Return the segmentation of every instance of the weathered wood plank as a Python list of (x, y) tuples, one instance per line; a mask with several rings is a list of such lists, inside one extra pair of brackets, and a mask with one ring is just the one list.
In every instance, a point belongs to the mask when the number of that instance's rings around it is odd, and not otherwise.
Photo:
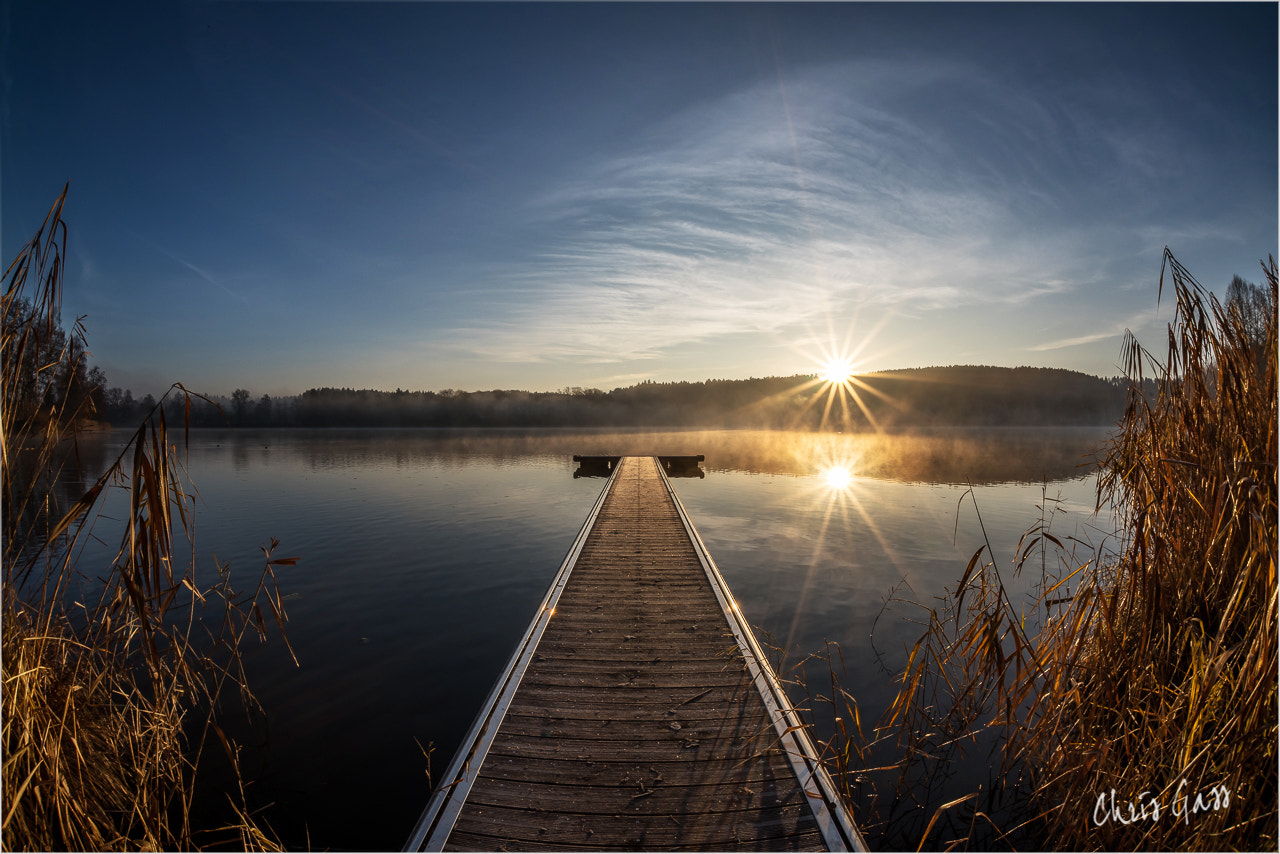
[[(577, 708), (602, 704), (608, 708), (617, 708), (618, 704), (612, 692), (607, 689), (567, 689), (563, 687), (535, 685), (521, 686), (528, 691), (523, 691), (513, 704), (532, 703), (538, 706), (561, 710), (567, 715)], [(655, 706), (663, 710), (672, 708), (707, 689), (700, 686), (686, 687), (671, 686), (666, 688), (636, 688), (628, 693), (626, 706)], [(732, 684), (711, 686), (704, 705), (720, 707), (724, 704), (734, 702), (746, 694), (743, 686)]]
[(627, 761), (677, 760), (726, 762), (730, 764), (748, 759), (758, 752), (773, 749), (773, 744), (762, 744), (751, 750), (756, 733), (739, 736), (724, 735), (711, 721), (709, 726), (699, 727), (691, 724), (675, 734), (658, 725), (654, 725), (648, 737), (636, 739), (580, 738), (544, 735), (537, 731), (504, 733), (494, 743), (490, 752), (533, 759), (554, 760), (570, 763), (609, 759)]
[[(666, 846), (664, 850), (679, 851), (806, 851), (821, 850), (823, 844), (820, 834), (815, 829), (772, 838), (695, 844), (675, 844)], [(521, 840), (518, 844), (502, 837), (486, 836), (458, 831), (456, 835), (457, 844), (451, 836), (450, 849), (460, 851), (589, 851), (610, 850), (610, 846), (599, 844), (545, 843), (532, 840)], [(613, 850), (632, 850), (626, 846), (615, 846)]]
[(688, 657), (655, 655), (652, 650), (639, 650), (632, 654), (626, 650), (597, 653), (599, 657), (567, 656), (555, 661), (555, 666), (560, 674), (599, 672), (614, 672), (625, 673), (633, 676), (683, 674), (697, 675), (708, 672), (724, 672), (734, 674), (740, 677), (746, 672), (740, 661), (735, 662), (722, 656)]
[[(561, 764), (504, 755), (491, 752), (481, 772), (481, 776), (513, 780), (581, 785), (586, 786), (617, 785), (626, 780), (660, 780), (671, 785), (705, 785), (707, 771), (696, 763), (685, 760), (667, 760), (637, 761), (611, 760), (577, 764), (571, 768)], [(764, 752), (734, 768), (734, 772), (744, 784), (770, 780), (791, 774), (790, 766), (784, 758), (776, 752)]]
[(577, 689), (622, 689), (633, 690), (678, 688), (686, 691), (704, 687), (738, 685), (742, 679), (742, 674), (709, 669), (700, 674), (690, 671), (663, 673), (659, 671), (639, 672), (636, 668), (616, 667), (609, 664), (595, 671), (580, 669), (562, 672), (531, 672), (523, 683), (529, 686), (560, 687)]
[(624, 635), (615, 642), (607, 638), (588, 644), (581, 641), (565, 639), (540, 645), (533, 661), (555, 658), (562, 666), (583, 662), (588, 663), (597, 661), (630, 662), (708, 663), (711, 667), (726, 664), (732, 649), (724, 640), (713, 643), (704, 643), (694, 646), (672, 642), (664, 644), (637, 645), (635, 635)]
[[(721, 720), (733, 711), (720, 704), (703, 702), (716, 695), (710, 694), (699, 697), (696, 693), (684, 698), (671, 693), (666, 703), (629, 704), (624, 709), (606, 701), (593, 702), (581, 701), (570, 707), (561, 702), (541, 702), (527, 696), (510, 707), (508, 715), (550, 720), (580, 721), (580, 725), (609, 720)], [(691, 697), (697, 697), (690, 702), (681, 703)]]
[(716, 844), (775, 838), (810, 829), (813, 819), (806, 805), (782, 805), (771, 811), (767, 820), (750, 811), (722, 811), (677, 815), (604, 815), (570, 812), (562, 809), (537, 811), (484, 805), (463, 812), (454, 830), (492, 835), (500, 827), (502, 835), (516, 843), (513, 850), (519, 850), (519, 840), (528, 840), (556, 844), (593, 845), (603, 847), (622, 847), (637, 850), (670, 847), (683, 844)]
[(749, 810), (772, 810), (783, 804), (801, 805), (803, 796), (791, 782), (789, 769), (785, 778), (748, 783), (739, 775), (707, 781), (702, 785), (673, 785), (657, 777), (613, 784), (586, 787), (557, 782), (549, 783), (484, 777), (483, 802), (488, 805), (548, 812), (560, 804), (571, 805), (581, 814), (612, 816), (622, 814), (701, 815), (707, 812), (735, 812)]

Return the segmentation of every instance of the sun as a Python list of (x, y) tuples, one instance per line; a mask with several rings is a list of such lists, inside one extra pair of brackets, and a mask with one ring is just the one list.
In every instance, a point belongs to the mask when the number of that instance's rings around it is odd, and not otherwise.
[(820, 373), (820, 378), (825, 382), (832, 384), (844, 384), (848, 382), (855, 372), (854, 367), (848, 359), (836, 357), (827, 362)]

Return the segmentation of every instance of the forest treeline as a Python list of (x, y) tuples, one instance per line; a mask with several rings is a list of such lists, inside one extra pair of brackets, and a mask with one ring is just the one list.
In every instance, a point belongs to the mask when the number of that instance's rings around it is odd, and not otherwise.
[[(1104, 425), (1114, 423), (1125, 409), (1128, 381), (1106, 379), (1064, 369), (1025, 367), (952, 366), (889, 371), (860, 375), (844, 386), (821, 382), (811, 375), (694, 382), (645, 382), (608, 391), (594, 388), (566, 388), (552, 393), (511, 390), (465, 391), (425, 391), (318, 388), (290, 397), (255, 396), (247, 389), (238, 389), (231, 395), (191, 399), (191, 426), (314, 427), (697, 427), (860, 430), (928, 426)], [(130, 392), (114, 388), (101, 392), (102, 412), (109, 423), (128, 424), (156, 404), (152, 398), (135, 401)], [(170, 417), (182, 417), (176, 401)]]
[[(821, 383), (812, 375), (690, 382), (645, 382), (608, 391), (595, 388), (565, 388), (551, 393), (510, 390), (468, 391), (427, 391), (315, 388), (291, 397), (256, 396), (243, 387), (226, 396), (208, 394), (191, 398), (191, 426), (316, 427), (699, 427), (857, 430), (921, 426), (1112, 425), (1125, 409), (1128, 380), (1106, 379), (1062, 368), (955, 366), (898, 370), (860, 375), (846, 384)], [(109, 386), (101, 368), (89, 365), (78, 338), (56, 328), (42, 342), (42, 352), (28, 352), (12, 406), (52, 411), (86, 411), (112, 425), (135, 425), (158, 404), (151, 394), (136, 400), (130, 390)], [(67, 346), (79, 349), (59, 372), (37, 369)], [(170, 418), (182, 419), (185, 401), (178, 395), (167, 402)], [(16, 301), (8, 310), (16, 316), (31, 313), (30, 304)]]

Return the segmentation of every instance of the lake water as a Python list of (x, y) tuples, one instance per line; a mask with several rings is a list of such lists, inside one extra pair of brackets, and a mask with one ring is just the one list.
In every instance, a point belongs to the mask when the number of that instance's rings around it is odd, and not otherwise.
[[(843, 652), (843, 684), (858, 698), (864, 723), (878, 719), (894, 694), (891, 675), (920, 631), (912, 608), (897, 603), (881, 615), (891, 591), (928, 604), (954, 585), (986, 533), (999, 560), (1009, 567), (1020, 534), (1037, 519), (1046, 494), (1060, 512), (1053, 531), (1097, 542), (1107, 526), (1093, 520), (1094, 482), (1088, 462), (1107, 435), (1103, 430), (955, 430), (900, 436), (820, 435), (745, 431), (655, 432), (360, 430), (192, 431), (187, 469), (199, 494), (194, 525), (197, 555), (210, 574), (216, 558), (252, 581), (263, 562), (261, 547), (278, 538), (277, 557), (299, 557), (299, 564), (276, 571), (289, 614), (288, 635), (300, 663), (296, 667), (279, 639), (250, 644), (246, 659), (253, 686), (269, 717), (267, 723), (231, 727), (249, 742), (244, 759), (253, 804), (274, 804), (264, 815), (289, 847), (398, 851), (430, 794), (422, 747), (432, 747), (431, 768), (441, 774), (523, 631), (605, 481), (574, 477), (573, 453), (703, 453), (706, 477), (674, 480), (677, 492), (751, 623), (796, 658), (836, 641)], [(102, 438), (104, 456), (127, 437), (110, 433)], [(98, 534), (114, 546), (108, 522), (99, 522)]]

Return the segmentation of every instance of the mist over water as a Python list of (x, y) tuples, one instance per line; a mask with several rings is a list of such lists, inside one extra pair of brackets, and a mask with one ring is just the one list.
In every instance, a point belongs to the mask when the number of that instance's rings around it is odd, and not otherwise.
[(1037, 428), (982, 428), (923, 429), (891, 433), (843, 433), (763, 430), (543, 429), (420, 428), (216, 430), (194, 430), (191, 446), (194, 455), (209, 455), (221, 448), (238, 468), (266, 460), (266, 452), (287, 456), (293, 463), (313, 468), (367, 465), (374, 469), (404, 467), (423, 455), (437, 460), (510, 462), (530, 458), (551, 458), (569, 466), (572, 455), (707, 455), (704, 470), (810, 476), (834, 464), (848, 465), (857, 476), (912, 482), (947, 483), (1037, 482), (1073, 478), (1090, 472), (1095, 450), (1107, 439), (1107, 429), (1092, 427)]
[[(441, 775), (527, 624), (605, 481), (574, 475), (573, 454), (704, 454), (706, 477), (672, 482), (750, 622), (795, 660), (834, 641), (844, 654), (843, 685), (858, 698), (864, 722), (877, 719), (893, 696), (892, 676), (919, 633), (919, 609), (886, 601), (894, 593), (927, 604), (955, 584), (985, 532), (998, 559), (1009, 567), (1019, 537), (1045, 507), (1056, 513), (1055, 534), (1095, 541), (1106, 536), (1106, 522), (1092, 520), (1095, 487), (1088, 462), (1107, 434), (1097, 429), (940, 430), (900, 435), (851, 435), (753, 431), (288, 430), (192, 431), (186, 466), (199, 493), (195, 516), (196, 559), (212, 573), (215, 559), (253, 578), (271, 537), (281, 540), (276, 557), (299, 557), (299, 565), (277, 571), (289, 616), (288, 633), (300, 666), (277, 639), (249, 647), (245, 661), (268, 720), (230, 726), (247, 744), (243, 759), (251, 804), (275, 804), (265, 815), (289, 847), (399, 849), (430, 794), (422, 748), (433, 747), (431, 770)], [(110, 558), (118, 539), (105, 519), (96, 529), (103, 542), (85, 552), (82, 567)], [(110, 460), (125, 436), (107, 433), (89, 459)], [(1033, 581), (1009, 579), (1015, 590)]]

